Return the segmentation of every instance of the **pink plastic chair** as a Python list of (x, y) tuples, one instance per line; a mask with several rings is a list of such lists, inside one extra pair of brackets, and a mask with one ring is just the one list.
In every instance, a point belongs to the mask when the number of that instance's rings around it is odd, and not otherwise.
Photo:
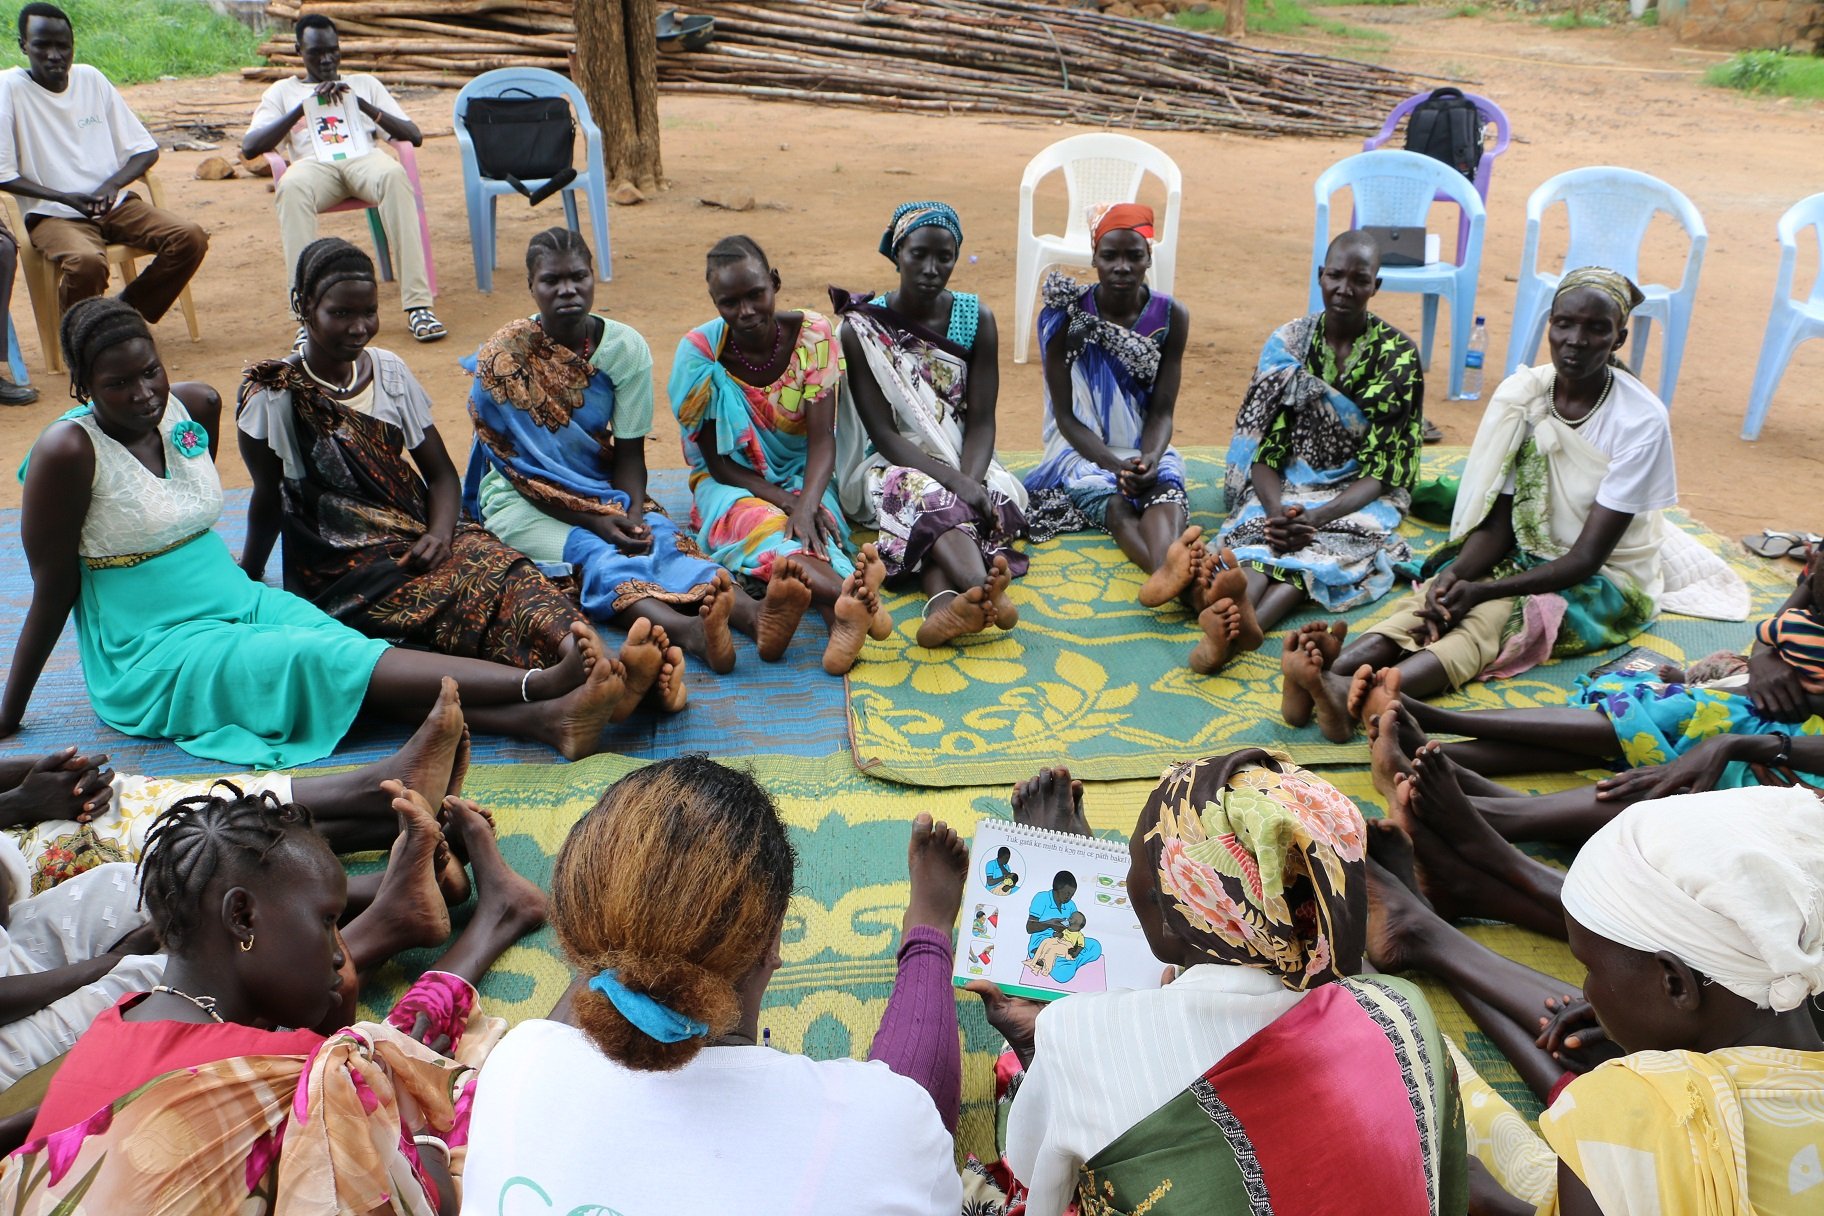
[[(1486, 97), (1466, 92), (1463, 96), (1475, 105), (1486, 122), (1495, 126), (1497, 138), (1492, 149), (1485, 146), (1472, 181), (1486, 206), (1495, 159), (1507, 150), (1511, 141), (1511, 123), (1498, 105)], [(1431, 97), (1431, 90), (1412, 95), (1398, 104), (1386, 119), (1380, 131), (1364, 140), (1363, 151), (1373, 151), (1388, 143), (1399, 126), (1416, 107)], [(1468, 215), (1460, 211), (1456, 264), (1462, 265), (1468, 244), (1470, 223)], [(1440, 193), (1434, 201), (1447, 202), (1452, 201)]]
[[(436, 271), (422, 186), (413, 145), (407, 141), (391, 141), (411, 183), (414, 193), (430, 291), (434, 297), (438, 292)], [(392, 282), (394, 276), (387, 236), (374, 204), (354, 198), (349, 198), (326, 209), (325, 213), (365, 210), (376, 249), (376, 258), (383, 281)], [(284, 157), (276, 150), (263, 154), (270, 167), (275, 188), (289, 165)]]

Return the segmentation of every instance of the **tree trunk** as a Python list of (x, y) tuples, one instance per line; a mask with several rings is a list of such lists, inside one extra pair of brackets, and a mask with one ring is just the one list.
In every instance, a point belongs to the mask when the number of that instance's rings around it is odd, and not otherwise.
[(1247, 0), (1227, 0), (1224, 27), (1224, 35), (1231, 38), (1240, 38), (1246, 35), (1246, 26)]
[(656, 78), (656, 7), (653, 0), (573, 0), (577, 35), (573, 74), (583, 90), (603, 136), (605, 164), (612, 190), (628, 184), (647, 194), (657, 190), (662, 176)]

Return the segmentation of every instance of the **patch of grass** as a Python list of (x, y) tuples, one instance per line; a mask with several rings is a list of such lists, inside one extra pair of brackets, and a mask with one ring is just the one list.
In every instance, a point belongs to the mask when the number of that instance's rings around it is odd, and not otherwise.
[[(1325, 34), (1336, 38), (1360, 42), (1384, 42), (1389, 40), (1389, 35), (1352, 26), (1311, 12), (1303, 0), (1271, 0), (1248, 0), (1247, 33), (1267, 36)], [(1174, 14), (1172, 21), (1184, 28), (1221, 34), (1225, 20), (1224, 13), (1213, 7), (1210, 11), (1202, 13), (1182, 12)], [(1371, 3), (1403, 3), (1407, 0), (1364, 0)], [(1326, 0), (1311, 0), (1322, 5)], [(1339, 4), (1347, 0), (1332, 0)]]
[(1655, 8), (1648, 8), (1636, 19), (1638, 24), (1645, 27), (1654, 27), (1658, 25), (1659, 10)]
[[(77, 61), (95, 66), (117, 85), (155, 80), (162, 76), (206, 76), (260, 62), (257, 50), (262, 38), (248, 27), (196, 0), (60, 0), (59, 6), (72, 18)], [(0, 3), (0, 21), (4, 21), (4, 45), (0, 47), (0, 66), (25, 66), (15, 35), (17, 15), (23, 3)]]
[(1541, 19), (1540, 24), (1556, 30), (1565, 30), (1581, 28), (1602, 28), (1611, 24), (1607, 16), (1594, 12), (1578, 13), (1574, 11), (1568, 11), (1555, 14)]
[(1470, 3), (1460, 4), (1451, 10), (1448, 15), (1453, 18), (1471, 18), (1479, 16), (1485, 11), (1482, 5)]
[(1741, 53), (1707, 71), (1705, 79), (1709, 84), (1767, 96), (1824, 99), (1824, 58), (1769, 50), (1755, 50)]

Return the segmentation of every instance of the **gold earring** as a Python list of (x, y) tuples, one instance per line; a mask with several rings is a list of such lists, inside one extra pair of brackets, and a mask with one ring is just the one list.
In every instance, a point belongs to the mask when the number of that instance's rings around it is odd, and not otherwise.
[(251, 936), (239, 942), (239, 949), (243, 952), (249, 952), (253, 949), (254, 940)]

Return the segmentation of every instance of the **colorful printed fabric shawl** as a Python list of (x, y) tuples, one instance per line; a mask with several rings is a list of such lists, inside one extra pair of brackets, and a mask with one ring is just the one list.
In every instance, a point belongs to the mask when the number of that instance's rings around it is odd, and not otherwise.
[[(1047, 388), (1047, 407), (1043, 427), (1045, 450), (1041, 463), (1024, 480), (1029, 491), (1056, 488), (1101, 499), (1115, 492), (1116, 476), (1080, 455), (1058, 431), (1055, 412), (1065, 407), (1120, 457), (1138, 455), (1171, 315), (1172, 298), (1154, 291), (1131, 330), (1104, 319), (1096, 308), (1095, 288), (1055, 271), (1046, 278), (1038, 324), (1042, 349), (1048, 348), (1061, 331), (1065, 334), (1064, 356), (1069, 366), (1072, 395), (1069, 404), (1051, 400)], [(1168, 448), (1159, 465), (1159, 481), (1183, 487), (1183, 459), (1175, 448)]]
[[(610, 481), (617, 394), (610, 366), (632, 362), (625, 349), (612, 350), (608, 332), (590, 361), (550, 338), (534, 319), (513, 320), (461, 365), (474, 376), (467, 406), (476, 431), (464, 484), (464, 509), (472, 518), (481, 519), (481, 483), (489, 470), (499, 473), (531, 507), (593, 515), (625, 515), (636, 508), (629, 496)], [(650, 501), (639, 505), (654, 542), (647, 553), (625, 554), (586, 528), (573, 528), (563, 558), (578, 570), (583, 606), (591, 617), (605, 621), (639, 599), (651, 598), (687, 608), (711, 597), (717, 567)], [(650, 377), (650, 356), (636, 333), (618, 326), (645, 356), (645, 376)]]
[[(1417, 480), (1422, 442), (1423, 375), (1416, 348), (1404, 334), (1371, 314), (1345, 365), (1339, 368), (1324, 337), (1322, 313), (1289, 322), (1269, 336), (1239, 411), (1226, 462), (1225, 492), (1228, 514), (1219, 537), (1240, 559), (1276, 578), (1297, 584), (1326, 611), (1343, 611), (1379, 599), (1392, 588), (1395, 563), (1408, 559), (1411, 551), (1396, 533)], [(1324, 526), (1310, 545), (1293, 553), (1275, 554), (1266, 542), (1266, 514), (1252, 486), (1251, 469), (1257, 462), (1274, 468), (1283, 478), (1282, 503), (1312, 509), (1327, 504), (1352, 483), (1367, 476), (1383, 483), (1382, 497)]]
[[(1813, 714), (1800, 723), (1783, 723), (1761, 717), (1755, 710), (1743, 677), (1736, 676), (1709, 686), (1661, 682), (1654, 672), (1631, 675), (1612, 675), (1579, 681), (1578, 702), (1607, 716), (1629, 767), (1667, 764), (1705, 740), (1724, 735), (1763, 735), (1778, 731), (1797, 736), (1824, 736), (1824, 715)], [(1794, 779), (1815, 787), (1824, 787), (1824, 775), (1797, 772), (1779, 773), (1740, 761), (1727, 764), (1716, 788), (1732, 788), (1773, 783), (1790, 784)]]
[[(846, 365), (831, 322), (819, 314), (805, 310), (790, 362), (781, 378), (769, 387), (748, 386), (737, 381), (718, 361), (727, 338), (727, 325), (719, 317), (693, 330), (680, 342), (666, 391), (680, 425), (683, 453), (692, 473), (694, 539), (711, 557), (732, 570), (764, 576), (774, 557), (799, 552), (802, 546), (784, 536), (777, 511), (769, 511), (762, 529), (737, 536), (719, 535), (717, 525), (751, 498), (745, 490), (716, 481), (708, 472), (697, 438), (706, 423), (713, 423), (718, 453), (760, 474), (770, 483), (795, 493), (802, 491), (809, 449), (806, 427), (806, 406), (839, 387)], [(849, 535), (833, 478), (822, 494), (822, 507), (835, 521), (843, 544), (829, 553), (831, 567), (843, 577), (854, 570), (848, 551)]]
[[(505, 1030), (505, 1021), (480, 1014), (472, 988), (457, 978), (433, 972), (420, 979), (383, 1024), (361, 1023), (330, 1036), (313, 1054), (239, 1057), (166, 1074), (127, 1094), (80, 1124), (27, 1144), (0, 1163), (0, 1209), (12, 1216), (64, 1216), (84, 1212), (131, 1212), (145, 1216), (232, 1212), (240, 1216), (314, 1216), (319, 1213), (389, 1210), (404, 1216), (437, 1216), (436, 1191), (422, 1170), (410, 1130), (427, 1127), (450, 1145), (453, 1176), (463, 1161), (477, 1069)], [(440, 1055), (406, 1033), (421, 1014), (458, 1044), (455, 1060)]]
[(1363, 1210), (1364, 1197), (1373, 1196), (1372, 1211), (1385, 1216), (1455, 1216), (1467, 1206), (1467, 1161), (1464, 1127), (1453, 1070), (1441, 1034), (1421, 994), (1403, 980), (1378, 976), (1326, 983), (1218, 1062), (1187, 1089), (1096, 1154), (1078, 1173), (1078, 1210), (1082, 1216), (1315, 1216)]

